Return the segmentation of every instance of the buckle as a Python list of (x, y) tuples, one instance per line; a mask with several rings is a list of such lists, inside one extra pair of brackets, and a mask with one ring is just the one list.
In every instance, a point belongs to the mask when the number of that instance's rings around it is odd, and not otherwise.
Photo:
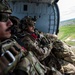
[(15, 57), (14, 56), (11, 52), (7, 50), (6, 52), (1, 55), (2, 56), (4, 56), (9, 62), (8, 66), (9, 66), (15, 61)]

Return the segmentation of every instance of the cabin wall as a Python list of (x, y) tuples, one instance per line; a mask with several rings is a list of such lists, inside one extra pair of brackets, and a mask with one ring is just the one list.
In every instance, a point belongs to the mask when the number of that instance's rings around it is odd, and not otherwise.
[(38, 3), (40, 4), (36, 3), (33, 3), (19, 2), (14, 3), (10, 2), (10, 6), (11, 6), (13, 11), (12, 15), (16, 16), (21, 19), (26, 16), (31, 16), (32, 17), (36, 16), (37, 18), (36, 25), (35, 25), (37, 29), (40, 29), (38, 30), (48, 33), (46, 32), (52, 33), (52, 34), (56, 32), (57, 28), (57, 23), (58, 19), (57, 21), (58, 17), (57, 12), (55, 5), (51, 5), (46, 3)]

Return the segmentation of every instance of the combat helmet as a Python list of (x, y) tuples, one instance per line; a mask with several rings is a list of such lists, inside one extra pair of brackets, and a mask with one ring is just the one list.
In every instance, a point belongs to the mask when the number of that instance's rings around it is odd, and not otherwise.
[(22, 20), (21, 18), (20, 24), (21, 22), (21, 29), (23, 30), (27, 29), (28, 26), (34, 26), (35, 24), (35, 22), (32, 17), (28, 16), (25, 16)]
[(6, 2), (2, 2), (2, 0), (0, 2), (0, 22), (6, 22), (9, 18), (10, 17), (7, 15), (12, 13), (12, 11), (8, 3)]
[(0, 1), (0, 13), (7, 13), (11, 14), (12, 12), (12, 11), (9, 5)]

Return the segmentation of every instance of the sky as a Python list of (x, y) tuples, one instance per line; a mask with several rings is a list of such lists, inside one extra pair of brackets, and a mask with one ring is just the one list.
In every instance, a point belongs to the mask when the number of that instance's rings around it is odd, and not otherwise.
[(75, 0), (59, 0), (58, 3), (60, 15), (60, 21), (68, 20), (74, 18), (75, 18)]

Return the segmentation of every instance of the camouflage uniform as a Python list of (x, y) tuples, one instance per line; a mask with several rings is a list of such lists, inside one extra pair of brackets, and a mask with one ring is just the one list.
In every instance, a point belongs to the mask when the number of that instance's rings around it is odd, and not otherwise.
[[(40, 41), (42, 40), (40, 39), (34, 33), (30, 33), (26, 31), (22, 32), (22, 36), (24, 37), (22, 39), (20, 38), (22, 42), (24, 42), (25, 47), (27, 50), (32, 51), (35, 55), (40, 60), (41, 64), (44, 59), (47, 57), (48, 57), (51, 51), (52, 48), (52, 44), (50, 44), (49, 43), (44, 46), (41, 43)], [(56, 69), (54, 69), (54, 72), (53, 72), (52, 75), (57, 75), (57, 73), (58, 73)], [(52, 70), (52, 68), (55, 68), (53, 66), (51, 66), (48, 69), (50, 71), (50, 74), (51, 74), (51, 70)], [(43, 64), (47, 66), (46, 64)], [(61, 73), (59, 75), (61, 75)], [(33, 21), (32, 24), (33, 24)], [(53, 74), (53, 73), (55, 73)], [(29, 22), (28, 22), (29, 23)], [(40, 41), (39, 41), (40, 40)], [(56, 73), (57, 72), (57, 73)], [(49, 74), (48, 75), (49, 75)]]
[[(67, 72), (68, 73), (72, 70), (75, 75), (75, 66), (74, 68), (75, 60), (75, 56), (71, 50), (70, 51), (70, 47), (61, 41), (57, 39), (56, 35), (52, 36), (54, 35), (49, 34), (39, 33), (37, 30), (36, 34), (34, 33), (30, 33), (25, 30), (24, 31), (22, 34), (24, 34), (21, 36), (24, 36), (21, 41), (24, 42), (25, 46), (27, 49), (28, 50), (33, 52), (42, 63), (51, 68), (50, 69), (54, 68), (53, 67), (62, 72), (63, 73)], [(23, 25), (26, 24), (25, 26), (25, 28), (28, 24), (25, 23), (25, 20)], [(73, 69), (68, 66), (69, 65), (73, 67)], [(39, 38), (35, 35), (37, 34), (39, 37)], [(64, 61), (62, 63), (58, 61)], [(67, 62), (67, 67), (66, 65)], [(62, 67), (63, 65), (63, 69)], [(71, 63), (73, 64), (70, 64)]]
[[(0, 34), (0, 75), (45, 75), (45, 74), (47, 70), (47, 68), (41, 64), (38, 60), (33, 54), (31, 51), (28, 51), (18, 43), (12, 38), (9, 37), (11, 36), (5, 37), (8, 35), (4, 34), (7, 33), (7, 31), (10, 35), (9, 29), (10, 29), (12, 28), (10, 26), (9, 28), (7, 26), (7, 25), (12, 26), (8, 24), (11, 24), (10, 17), (8, 13), (11, 13), (11, 9), (10, 11), (9, 7), (4, 4), (0, 3), (0, 28), (3, 24), (3, 26), (7, 27), (8, 29), (5, 30), (4, 29), (4, 33), (2, 31)], [(1, 37), (1, 34), (3, 33), (3, 37)]]

